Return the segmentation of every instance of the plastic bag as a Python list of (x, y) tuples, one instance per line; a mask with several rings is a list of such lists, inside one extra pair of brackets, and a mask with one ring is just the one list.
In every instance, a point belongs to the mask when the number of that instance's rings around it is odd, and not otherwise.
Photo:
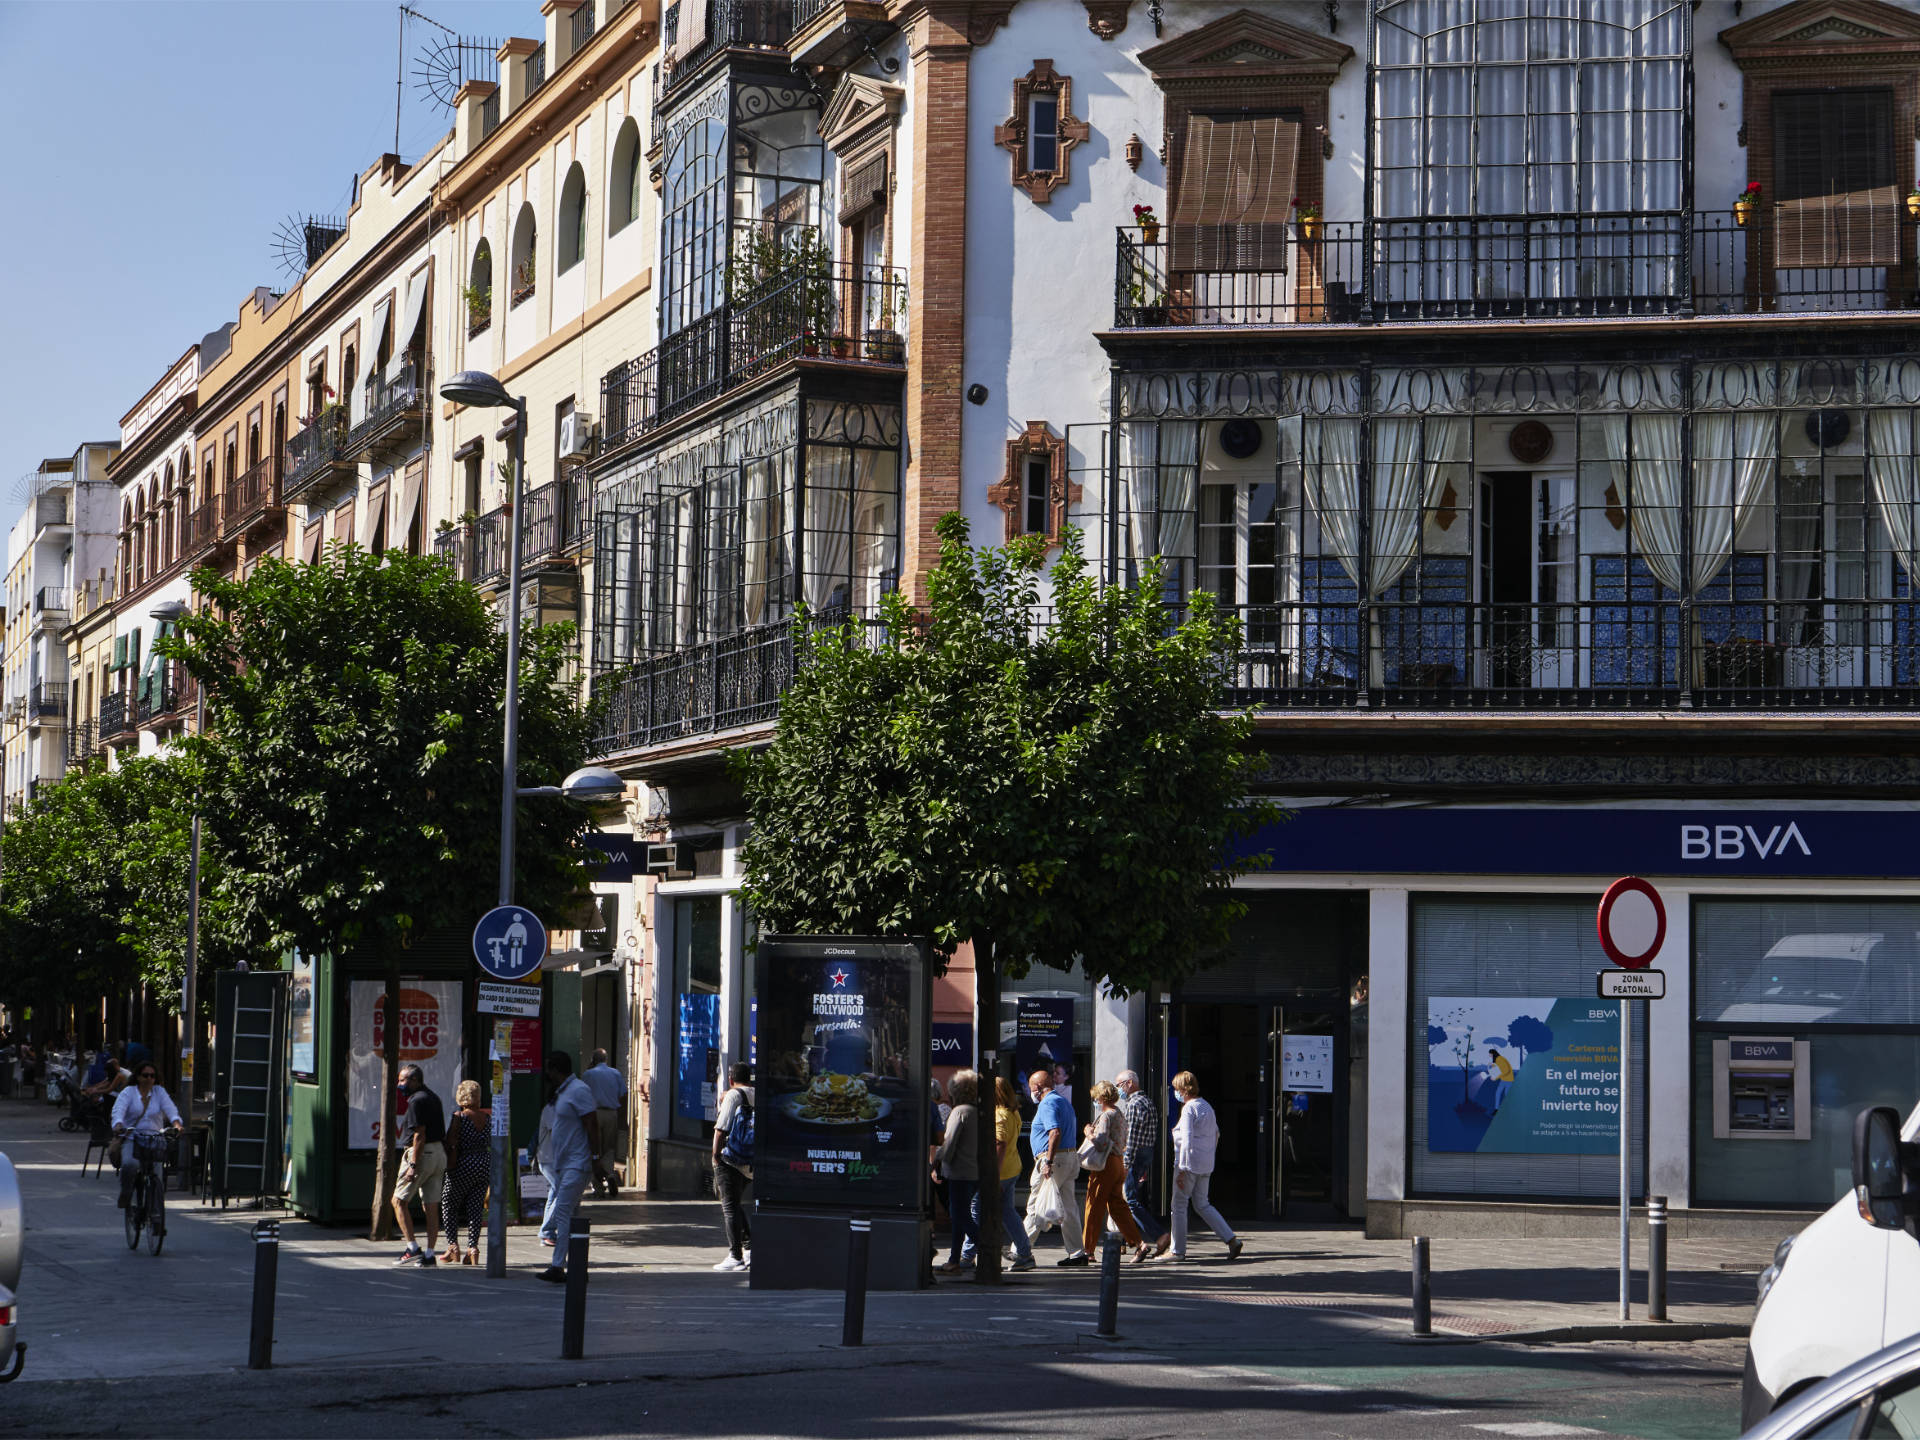
[(1070, 1210), (1062, 1191), (1058, 1168), (1053, 1175), (1037, 1176), (1028, 1205), (1028, 1216), (1042, 1228), (1065, 1224), (1070, 1216)]

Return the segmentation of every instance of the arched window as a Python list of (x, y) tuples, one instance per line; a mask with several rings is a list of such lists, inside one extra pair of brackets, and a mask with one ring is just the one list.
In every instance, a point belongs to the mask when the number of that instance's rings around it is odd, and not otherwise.
[(122, 521), (120, 529), (116, 589), (122, 594), (130, 587), (134, 553), (134, 528), (132, 503), (129, 497), (123, 501)]
[(273, 421), (271, 456), (273, 460), (273, 467), (276, 473), (283, 463), (287, 439), (286, 426), (286, 409), (284, 403), (276, 404)]
[(641, 187), (644, 182), (644, 157), (638, 124), (629, 116), (622, 124), (613, 148), (607, 193), (608, 234), (617, 234), (640, 217), (641, 210)]
[(249, 425), (247, 445), (247, 465), (250, 470), (260, 460), (260, 429), (257, 423)]
[(162, 537), (162, 566), (170, 566), (177, 557), (177, 540), (176, 517), (177, 508), (176, 479), (173, 466), (170, 462), (165, 468), (162, 493), (165, 520)]
[(476, 247), (470, 269), (470, 280), (462, 295), (467, 307), (469, 337), (484, 331), (490, 323), (492, 298), (492, 263), (489, 243), (483, 238)]
[(149, 574), (158, 573), (161, 565), (161, 531), (157, 480), (150, 480), (146, 494), (145, 511), (145, 522), (147, 553), (146, 566)]
[(577, 161), (570, 167), (562, 187), (558, 226), (557, 273), (564, 273), (583, 261), (586, 243), (587, 209), (584, 169)]
[(511, 295), (510, 306), (516, 307), (535, 294), (537, 273), (536, 224), (532, 205), (523, 203), (517, 216), (513, 231), (511, 250)]

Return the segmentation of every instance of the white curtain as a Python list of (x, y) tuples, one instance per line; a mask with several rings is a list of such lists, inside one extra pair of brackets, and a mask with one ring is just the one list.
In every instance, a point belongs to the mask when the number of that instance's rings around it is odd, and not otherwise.
[(1119, 425), (1119, 491), (1125, 514), (1130, 557), (1135, 565), (1143, 565), (1148, 558), (1159, 552), (1158, 422), (1126, 421)]
[(1913, 411), (1905, 409), (1868, 411), (1868, 469), (1874, 504), (1890, 537), (1894, 554), (1906, 571), (1911, 585), (1920, 574), (1920, 527), (1916, 527), (1916, 503), (1920, 498), (1916, 485), (1915, 465), (1920, 449), (1915, 442)]
[(1322, 553), (1331, 553), (1358, 587), (1360, 581), (1359, 420), (1348, 418), (1307, 418), (1304, 427), (1303, 476), (1307, 498), (1320, 523)]
[(815, 612), (825, 609), (848, 584), (851, 552), (850, 524), (853, 451), (847, 447), (822, 445), (808, 448), (805, 491), (804, 597)]
[(761, 625), (765, 613), (767, 580), (767, 518), (769, 466), (766, 460), (755, 460), (746, 465), (742, 535), (744, 555), (744, 623), (750, 627)]
[(1733, 412), (1698, 412), (1694, 422), (1693, 532), (1692, 583), (1696, 594), (1714, 579), (1731, 558), (1736, 537), (1747, 519), (1771, 492), (1777, 454), (1777, 433), (1772, 370), (1755, 366), (1764, 388), (1750, 402), (1758, 408)]
[(1463, 476), (1456, 474), (1468, 451), (1469, 423), (1465, 417), (1430, 418), (1423, 423), (1419, 417), (1377, 417), (1373, 424), (1372, 547), (1367, 594), (1374, 599), (1384, 594), (1403, 574), (1417, 553), (1418, 541), (1427, 514), (1436, 507), (1449, 479), (1463, 484)]
[(892, 566), (897, 532), (897, 451), (865, 449), (855, 452), (856, 503), (855, 512), (857, 527), (853, 602), (862, 615), (876, 615), (887, 573)]
[(1638, 552), (1660, 584), (1677, 596), (1683, 591), (1680, 563), (1682, 527), (1681, 418), (1668, 413), (1633, 416), (1629, 455), (1629, 416), (1604, 415), (1601, 427), (1613, 483), (1629, 513), (1633, 539)]
[(699, 575), (697, 543), (699, 490), (691, 487), (673, 502), (675, 530), (673, 563), (674, 625), (675, 641), (681, 645), (691, 645), (698, 642), (698, 585)]
[(1199, 423), (1192, 421), (1167, 421), (1160, 426), (1159, 489), (1160, 511), (1159, 532), (1160, 554), (1171, 559), (1191, 559), (1194, 553), (1195, 517), (1199, 455)]

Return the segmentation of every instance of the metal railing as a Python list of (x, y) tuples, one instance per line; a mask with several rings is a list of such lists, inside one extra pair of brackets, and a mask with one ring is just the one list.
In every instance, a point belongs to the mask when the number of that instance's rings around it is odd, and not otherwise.
[(129, 709), (127, 694), (116, 690), (102, 697), (98, 713), (98, 735), (102, 743), (131, 732), (134, 728)]
[(644, 661), (596, 679), (595, 699), (604, 702), (600, 732), (591, 744), (595, 753), (608, 754), (660, 744), (679, 738), (770, 720), (777, 716), (780, 698), (793, 675), (794, 651), (792, 623), (783, 621)]
[(66, 760), (69, 767), (77, 766), (92, 757), (99, 743), (99, 732), (97, 722), (89, 719), (77, 719), (68, 726), (66, 740)]
[(72, 607), (72, 591), (65, 587), (41, 587), (35, 594), (34, 609), (36, 613), (66, 614)]
[(792, 0), (792, 31), (798, 33), (829, 9), (838, 0)]
[(501, 118), (501, 95), (497, 88), (482, 100), (480, 115), (480, 135), (483, 140), (499, 126)]
[(191, 560), (215, 546), (221, 540), (221, 503), (218, 496), (206, 498), (182, 517), (182, 538), (180, 552), (183, 559)]
[(547, 61), (545, 45), (543, 41), (525, 58), (526, 92), (530, 96), (543, 85), (547, 77)]
[(1743, 222), (1728, 212), (1655, 212), (1322, 222), (1301, 220), (1274, 226), (1130, 226), (1118, 230), (1114, 321), (1118, 327), (1387, 323), (1439, 319), (1509, 319), (1903, 310), (1920, 304), (1915, 219), (1904, 213), (1851, 255), (1832, 249), (1836, 261), (1877, 254), (1882, 264), (1806, 264), (1823, 256), (1802, 246), (1784, 257), (1774, 210), (1758, 207)]
[(65, 717), (68, 710), (68, 681), (42, 682), (33, 686), (29, 692), (27, 710), (30, 719), (56, 719)]
[(349, 432), (348, 413), (344, 407), (337, 406), (324, 412), (310, 424), (295, 434), (288, 442), (288, 461), (285, 473), (284, 492), (289, 498), (342, 460), (342, 451)]
[(903, 271), (888, 267), (829, 265), (816, 270), (778, 275), (668, 337), (657, 349), (609, 370), (601, 385), (606, 448), (615, 448), (795, 358), (803, 356), (891, 367), (905, 366), (906, 279)]
[(153, 673), (140, 677), (135, 700), (135, 723), (143, 724), (177, 714), (190, 706), (193, 700), (193, 686), (183, 667), (176, 661), (163, 661)]
[(269, 456), (260, 460), (241, 473), (228, 488), (222, 503), (222, 533), (227, 536), (237, 534), (254, 521), (279, 505), (279, 467), (275, 457)]
[(698, 63), (719, 49), (734, 48), (783, 49), (796, 28), (794, 18), (794, 0), (679, 0), (666, 9), (662, 31), (670, 48), (677, 40), (679, 23), (688, 6), (706, 4), (708, 23), (704, 41), (681, 56), (666, 79), (664, 88), (670, 91), (698, 67)]
[(472, 535), (471, 526), (457, 525), (449, 529), (440, 531), (434, 536), (433, 547), (435, 556), (449, 564), (459, 578), (469, 581), (472, 577)]
[(576, 53), (587, 44), (595, 32), (595, 17), (593, 0), (585, 0), (573, 10), (569, 20), (570, 30), (569, 53)]
[(529, 491), (522, 500), (522, 539), (523, 561), (529, 563), (564, 551), (591, 537), (591, 483), (582, 471), (576, 471)]
[(472, 527), (469, 580), (478, 583), (486, 583), (504, 578), (508, 572), (510, 535), (507, 511), (499, 510), (479, 518)]
[(342, 455), (350, 457), (364, 453), (368, 447), (397, 428), (402, 428), (401, 422), (427, 416), (426, 398), (431, 394), (432, 379), (430, 371), (423, 382), (413, 365), (401, 365), (395, 373), (374, 387), (370, 393), (366, 416), (346, 434), (342, 447)]

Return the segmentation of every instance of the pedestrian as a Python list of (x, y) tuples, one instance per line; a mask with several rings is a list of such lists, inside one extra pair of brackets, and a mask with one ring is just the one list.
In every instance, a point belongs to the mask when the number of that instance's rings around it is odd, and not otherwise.
[[(407, 1245), (395, 1263), (402, 1266), (433, 1267), (439, 1226), (439, 1202), (443, 1193), (447, 1159), (445, 1114), (440, 1098), (427, 1086), (421, 1066), (411, 1062), (402, 1067), (401, 1082), (408, 1103), (398, 1132), (403, 1153), (398, 1182), (392, 1203)], [(428, 1244), (423, 1252), (415, 1237), (410, 1204), (418, 1198), (424, 1212)]]
[(601, 1144), (601, 1154), (595, 1165), (594, 1184), (596, 1193), (606, 1198), (617, 1197), (621, 1176), (617, 1164), (624, 1159), (626, 1129), (625, 1116), (627, 1088), (623, 1074), (609, 1063), (608, 1051), (596, 1048), (592, 1055), (592, 1065), (582, 1075), (583, 1081), (593, 1090), (596, 1103), (596, 1118)]
[(1086, 1265), (1090, 1262), (1084, 1249), (1079, 1248), (1083, 1226), (1080, 1207), (1073, 1183), (1079, 1172), (1079, 1159), (1072, 1140), (1075, 1118), (1068, 1101), (1054, 1089), (1051, 1069), (1037, 1069), (1029, 1077), (1028, 1088), (1036, 1107), (1029, 1138), (1034, 1160), (1028, 1209), (1024, 1227), (1031, 1240), (1058, 1224), (1067, 1253), (1060, 1266)]
[[(550, 1198), (554, 1192), (555, 1176), (548, 1163), (553, 1151), (552, 1142), (555, 1114), (553, 1086), (549, 1082), (545, 1088), (545, 1101), (537, 1121), (532, 1159), (545, 1187), (544, 1196)], [(542, 1199), (543, 1215), (537, 1234), (543, 1246), (549, 1248), (553, 1247), (552, 1212)]]
[(1014, 1251), (1012, 1271), (1034, 1270), (1036, 1262), (1022, 1218), (1016, 1207), (1015, 1195), (1022, 1165), (1019, 1149), (1021, 1122), (1017, 1090), (1006, 1076), (995, 1076), (994, 1083), (996, 1106), (996, 1151), (998, 1158), (998, 1202), (1001, 1207), (1001, 1226), (1003, 1235)]
[(711, 1268), (727, 1274), (750, 1268), (751, 1232), (746, 1194), (751, 1183), (754, 1124), (754, 1095), (751, 1066), (741, 1061), (729, 1067), (729, 1087), (718, 1106), (713, 1141), (714, 1186), (721, 1206), (723, 1225), (729, 1254)]
[(541, 1229), (551, 1235), (553, 1247), (551, 1262), (540, 1274), (542, 1280), (557, 1283), (564, 1281), (572, 1219), (593, 1172), (593, 1164), (600, 1151), (594, 1091), (573, 1073), (573, 1062), (567, 1053), (556, 1051), (548, 1055), (544, 1071), (548, 1082), (554, 1089), (554, 1125), (547, 1144), (552, 1153), (542, 1160), (553, 1177)]
[(942, 1143), (935, 1157), (934, 1180), (946, 1179), (950, 1222), (950, 1250), (947, 1262), (938, 1268), (941, 1274), (956, 1274), (973, 1267), (972, 1253), (977, 1243), (974, 1201), (980, 1187), (978, 1161), (979, 1077), (976, 1071), (962, 1068), (951, 1077), (946, 1088), (950, 1104)]
[(944, 1141), (946, 1127), (951, 1110), (942, 1082), (936, 1077), (930, 1081), (930, 1120), (928, 1162), (933, 1172), (933, 1190), (936, 1223), (942, 1210), (947, 1212), (950, 1219), (950, 1198), (948, 1185), (938, 1168), (938, 1156)]
[(1200, 1097), (1196, 1076), (1184, 1070), (1174, 1077), (1172, 1085), (1182, 1105), (1173, 1133), (1175, 1174), (1171, 1221), (1171, 1247), (1174, 1260), (1185, 1260), (1189, 1205), (1228, 1247), (1228, 1259), (1237, 1259), (1244, 1245), (1209, 1200), (1210, 1175), (1214, 1167), (1218, 1134), (1216, 1117), (1210, 1105)]
[(1165, 1254), (1170, 1244), (1169, 1232), (1159, 1222), (1148, 1202), (1147, 1190), (1157, 1147), (1159, 1117), (1153, 1104), (1142, 1090), (1137, 1073), (1129, 1069), (1121, 1071), (1114, 1083), (1121, 1096), (1120, 1108), (1127, 1120), (1124, 1160), (1126, 1168), (1124, 1196), (1128, 1209), (1142, 1233), (1154, 1244), (1156, 1254)]
[(1153, 1257), (1155, 1248), (1144, 1240), (1125, 1202), (1127, 1117), (1118, 1107), (1119, 1093), (1115, 1085), (1097, 1080), (1088, 1091), (1097, 1108), (1093, 1122), (1084, 1127), (1084, 1140), (1079, 1153), (1088, 1183), (1082, 1250), (1089, 1253), (1099, 1244), (1109, 1216), (1134, 1252), (1135, 1264)]
[[(477, 1080), (462, 1080), (456, 1088), (457, 1113), (447, 1126), (445, 1142), (446, 1172), (440, 1199), (441, 1225), (448, 1238), (448, 1249), (440, 1258), (444, 1263), (476, 1265), (479, 1259), (478, 1240), (489, 1188), (491, 1142), (488, 1112), (481, 1108), (482, 1092)], [(458, 1242), (458, 1225), (463, 1215), (467, 1223), (468, 1241), (464, 1253)]]

